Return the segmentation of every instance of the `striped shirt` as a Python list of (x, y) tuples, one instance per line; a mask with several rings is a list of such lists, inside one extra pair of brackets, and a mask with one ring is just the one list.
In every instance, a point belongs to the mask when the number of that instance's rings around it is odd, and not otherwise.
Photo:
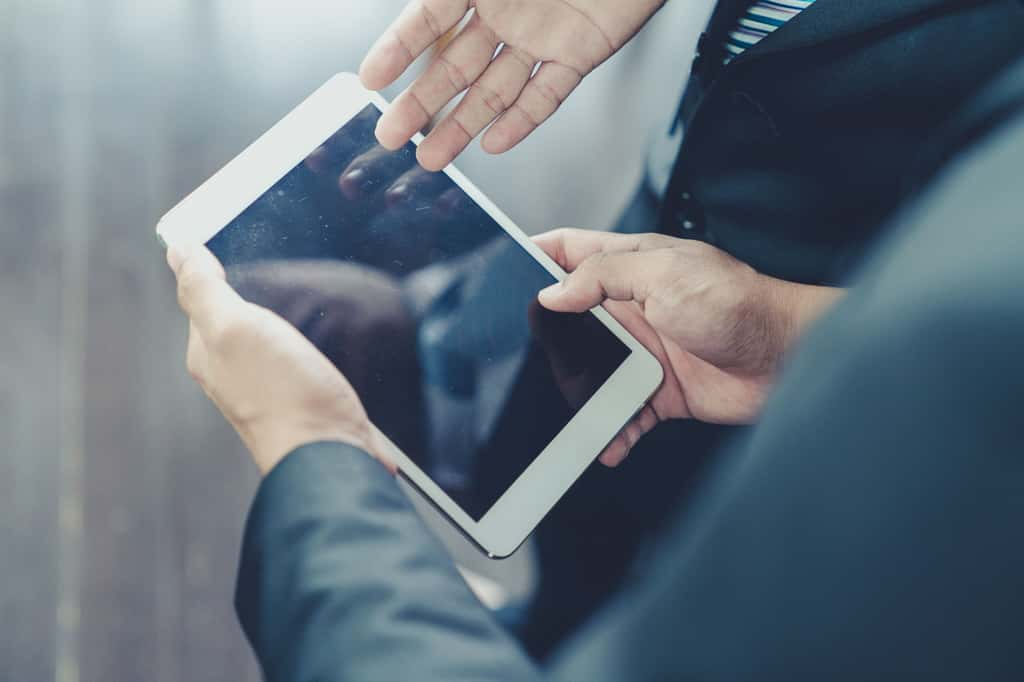
[(812, 5), (815, 0), (759, 0), (752, 5), (740, 20), (738, 25), (729, 35), (725, 45), (727, 52), (726, 61), (731, 60), (759, 42), (805, 9)]
[[(815, 0), (759, 0), (754, 2), (742, 17), (734, 30), (730, 32), (724, 45), (726, 53), (724, 61), (727, 63), (758, 43), (805, 9), (811, 6)], [(647, 182), (650, 189), (658, 196), (662, 196), (666, 190), (673, 165), (681, 144), (683, 131), (680, 126), (672, 126), (672, 131), (667, 139), (663, 134), (657, 135), (650, 148), (647, 161)]]

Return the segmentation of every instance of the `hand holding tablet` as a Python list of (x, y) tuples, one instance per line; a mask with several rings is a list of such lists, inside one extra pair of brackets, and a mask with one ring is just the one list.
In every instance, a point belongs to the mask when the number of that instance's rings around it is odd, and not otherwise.
[(269, 310), (243, 300), (226, 281), (223, 267), (204, 246), (172, 246), (168, 251), (168, 262), (178, 281), (178, 299), (191, 324), (187, 357), (188, 369), (239, 434), (263, 474), (267, 473), (289, 452), (302, 445), (319, 441), (341, 441), (361, 448), (394, 470), (382, 447), (380, 434), (369, 420), (357, 394), (343, 375), (291, 325)]
[[(327, 393), (337, 394), (341, 412), (316, 424), (334, 423), (336, 438), (356, 443), (395, 467), (491, 556), (508, 556), (656, 390), (663, 376), (660, 363), (604, 310), (554, 314), (559, 322), (537, 330), (537, 294), (565, 273), (456, 170), (428, 174), (416, 165), (414, 143), (392, 152), (379, 148), (373, 134), (386, 103), (345, 74), (332, 80), (160, 220), (158, 233), (169, 246), (207, 244), (242, 297), (227, 296), (224, 285), (208, 288), (243, 312), (240, 318), (292, 337), (294, 354), (241, 343), (217, 368), (244, 374), (249, 400), (282, 392), (297, 415), (308, 400), (280, 383), (322, 373)], [(274, 434), (267, 462), (298, 444)], [(225, 410), (249, 444), (248, 415)], [(229, 338), (246, 335), (244, 324), (232, 325)], [(555, 356), (572, 356), (569, 375)]]
[(562, 229), (529, 240), (459, 172), (429, 173), (416, 163), (413, 142), (393, 153), (376, 144), (373, 133), (385, 104), (347, 75), (335, 78), (163, 218), (157, 230), (167, 244), (188, 246), (189, 260), (176, 248), (168, 255), (180, 279), (182, 305), (193, 320), (190, 367), (242, 436), (265, 472), (297, 445), (327, 438), (356, 444), (414, 483), (481, 547), (496, 557), (512, 552), (599, 452), (603, 463), (615, 467), (643, 434), (665, 419), (692, 418), (725, 424), (753, 420), (784, 352), (806, 324), (835, 298), (790, 296), (781, 281), (763, 276), (710, 245), (658, 235), (621, 235)]

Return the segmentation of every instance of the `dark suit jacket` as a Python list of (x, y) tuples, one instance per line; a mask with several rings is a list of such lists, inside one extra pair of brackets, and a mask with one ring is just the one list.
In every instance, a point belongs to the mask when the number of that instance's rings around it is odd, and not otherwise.
[(748, 442), (724, 459), (697, 505), (666, 533), (650, 564), (638, 567), (628, 589), (543, 671), (538, 670), (468, 591), (441, 546), (428, 534), (391, 478), (365, 454), (343, 445), (326, 443), (300, 448), (264, 480), (247, 524), (236, 602), (243, 625), (270, 681), (391, 680), (528, 680), (545, 676), (565, 680), (964, 680), (1018, 679), (1024, 667), (1024, 436), (1019, 409), (1024, 402), (1024, 243), (1021, 172), (1024, 155), (1024, 63), (963, 120), (946, 149), (964, 152), (936, 182), (918, 207), (907, 213), (839, 309), (808, 335)]
[(723, 69), (724, 39), (752, 0), (721, 0), (703, 38), (680, 113), (686, 134), (661, 211), (661, 231), (677, 236), (697, 238), (713, 243), (767, 274), (807, 283), (836, 283), (856, 263), (894, 207), (906, 196), (904, 180), (919, 160), (920, 149), (945, 125), (956, 107), (1017, 55), (1024, 54), (1024, 4), (1019, 0), (820, 0)]
[[(661, 231), (675, 236), (698, 237), (722, 247), (766, 273), (797, 281), (835, 283), (875, 240), (886, 216), (908, 193), (907, 180), (935, 165), (922, 155), (947, 126), (955, 110), (1015, 54), (1024, 51), (1024, 5), (1018, 0), (821, 0), (724, 68), (722, 42), (752, 0), (720, 0), (707, 30), (681, 112), (686, 134), (671, 184), (660, 207), (642, 190), (618, 225), (624, 231)], [(621, 584), (636, 553), (664, 524), (677, 501), (686, 498), (725, 439), (735, 437), (734, 429), (691, 422), (671, 422), (662, 425), (640, 443), (625, 466), (611, 472), (595, 464), (551, 512), (535, 537), (540, 570), (539, 588), (518, 634), (531, 653), (543, 658)], [(521, 415), (536, 407), (530, 400), (530, 374), (523, 373), (518, 403), (513, 396), (495, 439), (508, 444), (521, 437)], [(683, 447), (687, 457), (672, 456)]]

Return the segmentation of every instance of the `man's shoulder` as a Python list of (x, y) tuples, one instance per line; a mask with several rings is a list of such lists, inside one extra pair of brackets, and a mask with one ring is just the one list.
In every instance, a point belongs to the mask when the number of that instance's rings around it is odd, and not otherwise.
[(952, 340), (956, 330), (992, 335), (991, 342), (1024, 342), (1024, 306), (1020, 305), (1024, 282), (1024, 221), (1020, 218), (1024, 204), (1024, 188), (1020, 181), (1024, 155), (1024, 60), (1008, 70), (964, 109), (958, 123), (940, 142), (949, 160), (932, 174), (929, 184), (896, 217), (887, 237), (852, 280), (853, 286), (844, 321), (869, 337), (892, 339), (905, 334), (919, 340), (929, 333), (935, 345)]
[(958, 157), (969, 156), (985, 143), (988, 138), (996, 136), (1013, 125), (1014, 120), (1024, 117), (1024, 57), (1013, 63), (998, 73), (972, 97), (963, 104), (938, 133), (922, 158), (917, 181), (922, 187), (956, 164)]

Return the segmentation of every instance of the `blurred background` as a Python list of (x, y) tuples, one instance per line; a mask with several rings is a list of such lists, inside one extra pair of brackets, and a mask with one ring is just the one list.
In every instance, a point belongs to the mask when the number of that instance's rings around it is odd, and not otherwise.
[[(402, 5), (401, 0), (292, 0), (161, 0), (152, 4), (115, 0), (0, 0), (0, 681), (258, 680), (258, 670), (233, 616), (232, 591), (242, 523), (258, 478), (236, 437), (184, 372), (186, 326), (176, 308), (173, 284), (152, 230), (161, 215), (337, 71), (355, 71), (365, 51)], [(670, 4), (632, 45), (586, 80), (557, 116), (512, 153), (493, 159), (474, 146), (457, 165), (529, 233), (563, 225), (609, 228), (641, 178), (647, 138), (666, 130), (686, 77), (696, 38), (711, 4), (705, 1)], [(445, 538), (461, 562), (513, 590), (522, 589), (529, 563), (487, 564), (449, 532)]]

